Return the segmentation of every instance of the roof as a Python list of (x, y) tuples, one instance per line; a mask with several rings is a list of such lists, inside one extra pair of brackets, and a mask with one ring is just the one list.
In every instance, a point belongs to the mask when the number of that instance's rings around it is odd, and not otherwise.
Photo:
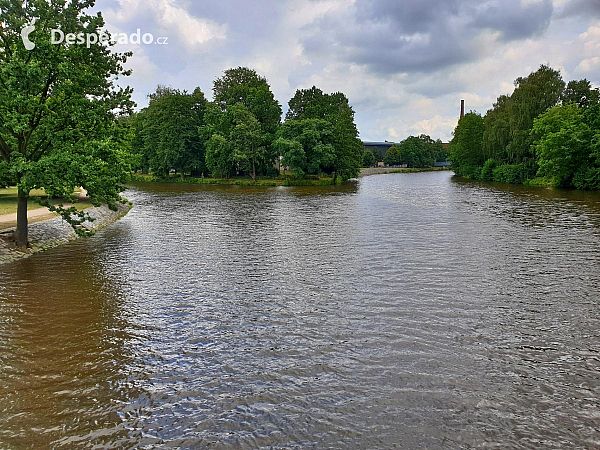
[(363, 145), (368, 146), (383, 146), (390, 147), (396, 144), (394, 143), (396, 142), (386, 142), (388, 141), (383, 142), (363, 141)]

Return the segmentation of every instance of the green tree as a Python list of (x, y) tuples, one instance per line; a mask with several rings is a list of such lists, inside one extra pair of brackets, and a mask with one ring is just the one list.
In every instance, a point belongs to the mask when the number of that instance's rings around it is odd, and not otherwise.
[(228, 178), (232, 174), (234, 166), (233, 163), (233, 152), (229, 144), (225, 138), (218, 134), (213, 134), (206, 144), (206, 164), (212, 175), (217, 177)]
[[(277, 146), (283, 158), (283, 164), (295, 172), (298, 178), (305, 174), (318, 175), (334, 164), (335, 150), (332, 144), (334, 131), (332, 126), (328, 121), (321, 119), (304, 119), (300, 120), (287, 120), (281, 127), (278, 134)], [(285, 141), (293, 141), (298, 143), (302, 149), (301, 153), (297, 146)]]
[(532, 135), (535, 140), (534, 144), (539, 166), (539, 175), (553, 178), (555, 187), (567, 187), (572, 186), (575, 175), (579, 171), (593, 166), (594, 155), (592, 154), (593, 140), (600, 138), (600, 134), (595, 134), (585, 120), (584, 111), (574, 102), (552, 108), (535, 120)]
[(355, 177), (359, 174), (363, 159), (363, 144), (358, 138), (358, 132), (354, 120), (354, 112), (346, 96), (342, 93), (325, 94), (319, 89), (313, 86), (311, 89), (297, 90), (294, 96), (289, 102), (289, 109), (286, 115), (286, 121), (310, 119), (319, 119), (327, 121), (333, 127), (333, 139), (332, 144), (335, 155), (331, 164), (325, 171), (333, 174), (335, 184), (338, 176), (343, 180)]
[(370, 150), (365, 150), (363, 154), (363, 166), (366, 167), (371, 167), (375, 166), (377, 162), (374, 153)]
[(261, 139), (260, 146), (265, 149), (262, 160), (256, 162), (262, 172), (266, 172), (273, 167), (276, 156), (272, 146), (276, 133), (281, 122), (282, 111), (281, 106), (274, 96), (266, 79), (253, 70), (245, 67), (226, 70), (223, 76), (215, 80), (213, 85), (214, 101), (217, 107), (225, 114), (231, 107), (241, 104), (251, 113), (260, 124), (261, 132)]
[(450, 144), (449, 151), (453, 169), (458, 176), (477, 177), (485, 160), (483, 148), (484, 119), (478, 113), (470, 112), (461, 118), (454, 132), (454, 136)]
[(590, 82), (586, 78), (578, 81), (573, 80), (568, 83), (562, 98), (563, 103), (574, 103), (583, 109), (600, 103), (600, 93), (598, 88), (593, 88)]
[(402, 164), (402, 158), (399, 145), (394, 145), (389, 148), (384, 156), (384, 161), (383, 161), (386, 165), (393, 166)]
[(511, 101), (511, 97), (506, 95), (501, 95), (491, 109), (487, 113), (484, 119), (485, 127), (483, 138), (483, 148), (486, 158), (489, 158), (504, 162), (508, 162), (507, 151), (507, 147), (510, 141), (511, 132), (510, 127)]
[(136, 121), (136, 136), (134, 140), (134, 148), (141, 156), (143, 163), (150, 167), (154, 173), (167, 177), (172, 168), (182, 175), (187, 172), (196, 177), (205, 170), (205, 163), (204, 144), (198, 133), (198, 128), (203, 125), (207, 101), (200, 88), (196, 88), (192, 94), (165, 86), (159, 86), (154, 94), (149, 95), (150, 100), (149, 106), (140, 112)]
[[(2, 26), (0, 45), (0, 157), (3, 162), (4, 172), (8, 172), (17, 184), (19, 197), (15, 241), (18, 246), (28, 245), (27, 206), (31, 189), (44, 188), (50, 196), (69, 196), (77, 186), (83, 186), (95, 202), (112, 202), (119, 198), (120, 182), (124, 182), (127, 173), (125, 151), (111, 136), (117, 124), (117, 113), (128, 113), (133, 105), (130, 99), (131, 89), (116, 88), (114, 79), (130, 74), (122, 68), (129, 54), (113, 53), (111, 45), (52, 45), (50, 29), (60, 28), (64, 33), (101, 33), (105, 23), (100, 14), (89, 14), (85, 11), (94, 6), (94, 0), (73, 0), (69, 2), (38, 0), (23, 2), (0, 0), (0, 22)], [(21, 30), (35, 18), (36, 31), (29, 36), (36, 47), (28, 52), (21, 39)], [(80, 222), (68, 211), (61, 209), (66, 219), (76, 226)]]
[(250, 111), (243, 104), (239, 104), (231, 108), (235, 127), (231, 130), (230, 141), (233, 151), (234, 159), (239, 162), (241, 167), (251, 174), (253, 181), (256, 181), (256, 169), (257, 165), (264, 161), (266, 153), (265, 147), (261, 145), (264, 141), (260, 123)]
[(558, 104), (562, 97), (565, 85), (559, 72), (546, 65), (542, 65), (537, 71), (524, 78), (518, 78), (515, 82), (515, 89), (511, 97), (509, 118), (510, 132), (510, 140), (507, 146), (508, 163), (524, 163), (534, 165), (535, 157), (531, 149), (532, 139), (531, 132), (534, 120), (541, 114)]

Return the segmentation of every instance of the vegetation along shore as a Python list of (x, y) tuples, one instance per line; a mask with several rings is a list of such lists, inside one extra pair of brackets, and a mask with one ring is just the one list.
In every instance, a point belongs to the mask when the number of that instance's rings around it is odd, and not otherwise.
[(462, 117), (457, 126), (449, 148), (452, 167), (456, 175), (470, 179), (528, 185), (595, 190), (600, 189), (600, 97), (598, 88), (594, 88), (588, 80), (571, 81), (566, 85), (559, 72), (543, 64), (537, 71), (515, 81), (515, 89), (512, 95), (501, 95), (485, 116), (471, 112)]

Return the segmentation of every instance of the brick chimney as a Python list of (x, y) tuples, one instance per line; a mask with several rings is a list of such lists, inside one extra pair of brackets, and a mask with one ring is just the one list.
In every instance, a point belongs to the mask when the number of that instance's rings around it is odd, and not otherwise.
[(460, 118), (462, 119), (464, 117), (465, 113), (465, 100), (461, 100), (461, 109)]

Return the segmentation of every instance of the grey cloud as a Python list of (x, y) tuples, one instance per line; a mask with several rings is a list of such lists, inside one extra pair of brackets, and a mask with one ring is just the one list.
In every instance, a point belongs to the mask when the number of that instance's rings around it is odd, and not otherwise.
[(559, 15), (560, 18), (572, 17), (576, 17), (580, 16), (587, 17), (591, 16), (592, 17), (600, 18), (600, 0), (570, 0), (564, 7), (562, 11)]
[(312, 34), (302, 41), (306, 54), (312, 56), (330, 58), (335, 55), (344, 61), (363, 65), (380, 74), (406, 73), (432, 73), (459, 64), (475, 60), (483, 54), (480, 38), (485, 30), (499, 33), (499, 39), (506, 41), (523, 39), (538, 35), (547, 29), (553, 10), (551, 0), (527, 4), (522, 4), (520, 0), (491, 0), (483, 3), (478, 0), (408, 0), (400, 2), (396, 0), (359, 0), (350, 14), (344, 17), (331, 13), (312, 26)]
[(551, 0), (547, 0), (523, 5), (520, 1), (516, 0), (506, 2), (491, 4), (480, 10), (473, 18), (472, 26), (476, 28), (485, 28), (500, 32), (503, 40), (512, 40), (525, 39), (540, 34), (548, 28), (553, 11), (553, 6)]

